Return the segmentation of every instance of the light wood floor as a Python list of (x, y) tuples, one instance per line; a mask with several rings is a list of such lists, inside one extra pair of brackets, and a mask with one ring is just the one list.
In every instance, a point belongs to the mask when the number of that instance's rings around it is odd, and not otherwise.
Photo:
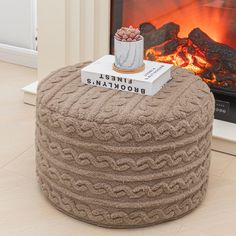
[(232, 236), (236, 235), (236, 157), (214, 152), (212, 154), (212, 158), (209, 187), (206, 199), (200, 207), (190, 214), (181, 219), (171, 222), (143, 229), (127, 230), (109, 230), (89, 225), (75, 220), (63, 214), (52, 207), (44, 198), (38, 188), (35, 173), (35, 165), (34, 136), (35, 108), (22, 103), (23, 95), (20, 88), (35, 80), (37, 71), (23, 67), (0, 62), (0, 236), (94, 236), (149, 236), (153, 235), (158, 236), (209, 236)]

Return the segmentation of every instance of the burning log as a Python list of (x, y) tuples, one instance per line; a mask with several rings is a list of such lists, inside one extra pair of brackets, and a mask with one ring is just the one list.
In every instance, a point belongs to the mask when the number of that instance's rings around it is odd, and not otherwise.
[[(179, 46), (179, 42), (178, 39), (174, 39), (176, 40), (167, 41), (167, 42), (160, 45), (155, 46), (154, 49), (160, 56), (164, 56), (169, 55), (175, 52), (176, 51), (178, 46)], [(149, 60), (151, 60), (150, 57)]]
[(145, 23), (140, 24), (139, 29), (140, 29), (140, 33), (142, 34), (152, 32), (150, 31), (155, 31), (156, 29), (156, 27), (150, 23), (149, 22), (145, 22)]
[(236, 50), (224, 44), (218, 43), (213, 40), (205, 33), (200, 29), (199, 28), (195, 28), (190, 32), (189, 37), (192, 42), (201, 50), (205, 52), (205, 54), (206, 58), (210, 61), (220, 61), (225, 69), (226, 69), (234, 73), (236, 73)]
[(205, 78), (209, 80), (213, 80), (213, 72), (209, 69), (208, 68), (204, 70), (202, 74), (201, 72), (201, 77)]
[(204, 69), (206, 65), (207, 64), (200, 62), (202, 61), (197, 60), (197, 58), (192, 56), (192, 61), (194, 62), (192, 62), (194, 66), (198, 67), (199, 68)]
[(189, 63), (189, 60), (183, 51), (181, 51), (177, 53), (176, 61), (177, 60), (178, 60), (178, 64), (182, 67), (186, 67)]
[(225, 74), (219, 73), (217, 74), (216, 75), (216, 79), (218, 82), (222, 82), (227, 81), (228, 82), (233, 81), (233, 75), (231, 74)]
[(236, 73), (236, 56), (233, 60), (232, 58), (232, 62), (229, 58), (229, 60), (225, 59), (222, 60), (222, 65), (223, 63), (224, 68), (234, 73)]
[(220, 72), (222, 69), (222, 65), (219, 61), (218, 63), (215, 63), (211, 69), (213, 72)]
[[(150, 25), (150, 23), (143, 25), (145, 24), (140, 25), (140, 31), (143, 32), (142, 35), (144, 38), (144, 45), (145, 49), (147, 49), (154, 46), (159, 45), (167, 41), (176, 39), (180, 29), (179, 25), (176, 24), (172, 22), (169, 23), (164, 25), (161, 28), (157, 29), (153, 26), (152, 28)], [(148, 27), (148, 29), (145, 29), (145, 27)]]
[(175, 40), (172, 40), (168, 42), (161, 47), (162, 53), (162, 55), (168, 55), (174, 53), (176, 51), (179, 44), (179, 43), (178, 39), (173, 39)]
[(193, 46), (189, 46), (188, 49), (188, 53), (194, 55), (196, 54), (196, 50)]
[(145, 23), (139, 26), (145, 39), (145, 58), (149, 60), (170, 63), (192, 70), (195, 73), (201, 76), (203, 80), (211, 86), (218, 86), (229, 89), (236, 85), (236, 50), (224, 44), (216, 42), (200, 29), (196, 28), (191, 31), (188, 38), (178, 38), (179, 26), (176, 24), (171, 22), (157, 29), (150, 23)]

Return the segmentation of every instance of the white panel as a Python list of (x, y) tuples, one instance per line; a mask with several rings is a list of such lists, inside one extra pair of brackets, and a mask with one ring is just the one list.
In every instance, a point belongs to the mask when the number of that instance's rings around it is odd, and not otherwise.
[(0, 43), (30, 49), (34, 49), (35, 45), (34, 40), (35, 32), (36, 16), (35, 12), (36, 0), (0, 0)]
[(37, 11), (38, 20), (37, 18), (38, 26), (38, 75), (39, 79), (41, 79), (48, 75), (50, 72), (66, 65), (67, 52), (66, 51), (67, 46), (66, 45), (67, 38), (66, 33), (67, 32), (66, 25), (67, 24), (66, 19), (66, 0), (38, 0)]
[(95, 59), (109, 53), (109, 35), (110, 13), (110, 0), (53, 0), (38, 0), (38, 25), (39, 39), (38, 48), (39, 52), (38, 59), (38, 76), (40, 80), (53, 70), (66, 65)]

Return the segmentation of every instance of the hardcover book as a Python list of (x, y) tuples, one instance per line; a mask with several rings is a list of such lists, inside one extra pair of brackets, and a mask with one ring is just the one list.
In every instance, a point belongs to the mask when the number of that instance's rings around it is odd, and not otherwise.
[(148, 95), (153, 95), (157, 93), (171, 78), (171, 73), (170, 69), (172, 66), (171, 64), (161, 63), (150, 61), (144, 60), (145, 68), (142, 72), (129, 74), (120, 73), (113, 70), (113, 65), (116, 58), (112, 55), (107, 55), (85, 67), (81, 71), (81, 76), (82, 82), (86, 84), (108, 88), (137, 93)]

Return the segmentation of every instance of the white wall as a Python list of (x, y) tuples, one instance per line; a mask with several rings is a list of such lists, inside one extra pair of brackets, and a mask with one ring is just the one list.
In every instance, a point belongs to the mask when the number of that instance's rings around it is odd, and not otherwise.
[(36, 0), (0, 0), (0, 43), (20, 47), (30, 49), (35, 49), (35, 43), (34, 39), (35, 35), (36, 15)]
[(38, 0), (38, 31), (39, 35), (38, 48), (38, 78), (40, 80), (46, 76), (52, 71), (66, 65), (94, 59), (100, 57), (109, 52), (110, 13), (110, 0)]

